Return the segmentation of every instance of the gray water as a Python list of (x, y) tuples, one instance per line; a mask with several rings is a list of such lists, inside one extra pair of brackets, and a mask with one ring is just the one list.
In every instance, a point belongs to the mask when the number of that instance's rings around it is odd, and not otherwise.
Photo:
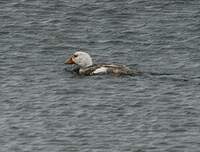
[[(105, 0), (27, 0), (0, 0), (0, 7), (0, 130), (0, 152), (127, 152), (200, 152), (200, 147), (200, 12), (200, 0), (194, 0)], [(80, 77), (70, 72), (72, 67), (63, 64), (67, 57), (80, 48), (90, 53), (96, 63), (116, 63), (125, 64), (133, 68), (137, 68), (147, 73), (141, 76), (125, 76), (121, 77), (105, 76)]]

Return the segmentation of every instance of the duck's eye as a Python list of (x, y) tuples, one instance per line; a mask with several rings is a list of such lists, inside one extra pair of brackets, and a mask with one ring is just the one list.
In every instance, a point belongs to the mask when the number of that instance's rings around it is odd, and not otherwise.
[(78, 55), (73, 55), (74, 58), (78, 57)]

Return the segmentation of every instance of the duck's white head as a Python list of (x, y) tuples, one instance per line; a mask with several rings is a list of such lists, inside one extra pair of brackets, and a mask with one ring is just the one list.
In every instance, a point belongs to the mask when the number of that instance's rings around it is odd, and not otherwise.
[(88, 53), (80, 51), (79, 51), (77, 52), (76, 52), (69, 58), (65, 61), (65, 64), (75, 64), (79, 65), (79, 66), (84, 68), (85, 67), (91, 66), (93, 64), (92, 59)]

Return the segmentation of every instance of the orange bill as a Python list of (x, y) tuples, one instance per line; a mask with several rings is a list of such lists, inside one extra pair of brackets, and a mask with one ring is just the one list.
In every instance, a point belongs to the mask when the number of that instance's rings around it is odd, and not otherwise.
[(75, 64), (75, 63), (72, 58), (71, 56), (70, 58), (65, 61), (64, 63), (67, 64)]

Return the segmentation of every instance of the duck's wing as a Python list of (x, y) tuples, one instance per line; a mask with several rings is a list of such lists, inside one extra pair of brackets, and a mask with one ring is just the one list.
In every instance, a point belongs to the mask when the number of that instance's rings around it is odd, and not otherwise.
[(83, 68), (79, 70), (79, 74), (84, 75), (94, 75), (98, 73), (103, 72), (102, 70), (101, 72), (102, 65), (93, 65), (85, 68)]
[(82, 69), (80, 69), (79, 74), (86, 75), (91, 75), (102, 74), (106, 73), (116, 75), (138, 75), (142, 73), (139, 70), (135, 69), (131, 69), (128, 67), (124, 65), (107, 64), (99, 64), (97, 65), (93, 65), (89, 67)]
[(117, 75), (131, 75), (133, 76), (142, 74), (142, 72), (136, 69), (132, 69), (124, 65), (120, 65), (111, 64), (107, 65), (103, 65), (108, 68), (107, 72), (110, 73)]

